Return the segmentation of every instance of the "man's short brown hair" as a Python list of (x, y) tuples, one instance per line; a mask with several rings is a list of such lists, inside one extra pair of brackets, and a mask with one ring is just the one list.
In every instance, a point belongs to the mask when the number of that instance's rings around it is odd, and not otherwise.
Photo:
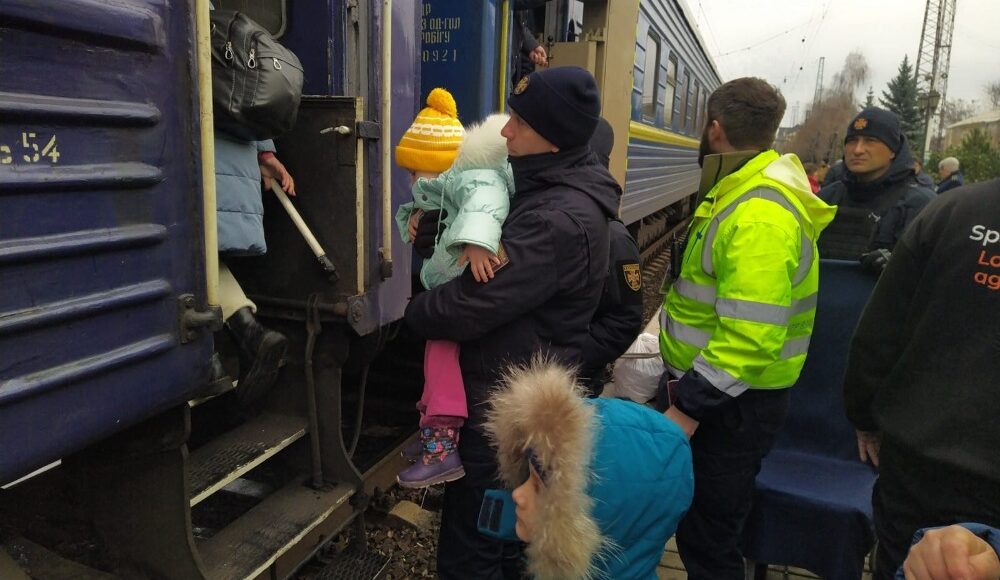
[(764, 150), (772, 146), (777, 130), (786, 109), (786, 102), (778, 89), (762, 79), (754, 77), (742, 77), (723, 84), (710, 95), (707, 106), (708, 124), (717, 119), (723, 128), (730, 144), (737, 149), (751, 149)]

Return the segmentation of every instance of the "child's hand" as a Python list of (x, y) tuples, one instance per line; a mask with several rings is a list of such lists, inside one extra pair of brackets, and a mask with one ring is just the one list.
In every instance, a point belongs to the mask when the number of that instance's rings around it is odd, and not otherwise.
[(493, 267), (500, 264), (499, 258), (488, 250), (480, 246), (472, 244), (465, 244), (462, 254), (457, 262), (459, 266), (463, 266), (468, 263), (476, 281), (482, 283), (487, 282), (495, 276)]
[(415, 239), (416, 235), (416, 230), (420, 219), (424, 212), (418, 208), (413, 211), (408, 221), (408, 232), (411, 242)]

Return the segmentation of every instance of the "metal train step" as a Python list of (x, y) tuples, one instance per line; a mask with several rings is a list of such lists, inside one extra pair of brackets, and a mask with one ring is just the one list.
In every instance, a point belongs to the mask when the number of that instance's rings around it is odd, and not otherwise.
[(208, 577), (214, 580), (242, 580), (248, 578), (256, 578), (267, 570), (273, 563), (317, 526), (327, 520), (335, 510), (342, 507), (354, 495), (354, 488), (346, 484), (339, 484), (323, 490), (315, 490), (306, 485), (305, 478), (293, 481), (264, 500), (211, 538), (199, 544), (199, 549)]
[(191, 493), (190, 504), (195, 505), (262, 463), (306, 434), (307, 422), (304, 418), (270, 414), (262, 414), (200, 447), (192, 453), (188, 463), (188, 475)]
[(383, 576), (390, 561), (390, 557), (381, 555), (370, 550), (360, 554), (346, 549), (314, 576), (315, 580), (375, 580)]

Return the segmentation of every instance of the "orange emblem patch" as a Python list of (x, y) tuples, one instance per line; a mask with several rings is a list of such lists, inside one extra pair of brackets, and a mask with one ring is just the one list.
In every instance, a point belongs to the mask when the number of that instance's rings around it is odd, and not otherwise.
[(624, 278), (627, 284), (632, 290), (638, 292), (641, 288), (641, 272), (638, 263), (631, 263), (629, 264), (623, 264), (622, 266)]
[(522, 94), (525, 91), (529, 84), (529, 75), (525, 75), (527, 76), (522, 77), (513, 90), (513, 94), (518, 95)]
[(857, 131), (864, 130), (868, 124), (868, 120), (864, 118), (859, 118), (854, 121), (853, 125), (853, 129)]

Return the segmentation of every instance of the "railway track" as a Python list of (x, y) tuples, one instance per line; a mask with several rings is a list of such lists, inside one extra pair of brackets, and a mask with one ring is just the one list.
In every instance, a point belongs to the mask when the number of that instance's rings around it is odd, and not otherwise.
[(670, 262), (671, 248), (671, 242), (675, 236), (682, 236), (688, 223), (686, 218), (675, 223), (666, 225), (659, 234), (652, 238), (647, 240), (645, 245), (640, 245), (640, 260), (643, 288), (643, 318), (644, 326), (654, 316), (662, 303), (663, 299), (660, 289), (667, 267)]

